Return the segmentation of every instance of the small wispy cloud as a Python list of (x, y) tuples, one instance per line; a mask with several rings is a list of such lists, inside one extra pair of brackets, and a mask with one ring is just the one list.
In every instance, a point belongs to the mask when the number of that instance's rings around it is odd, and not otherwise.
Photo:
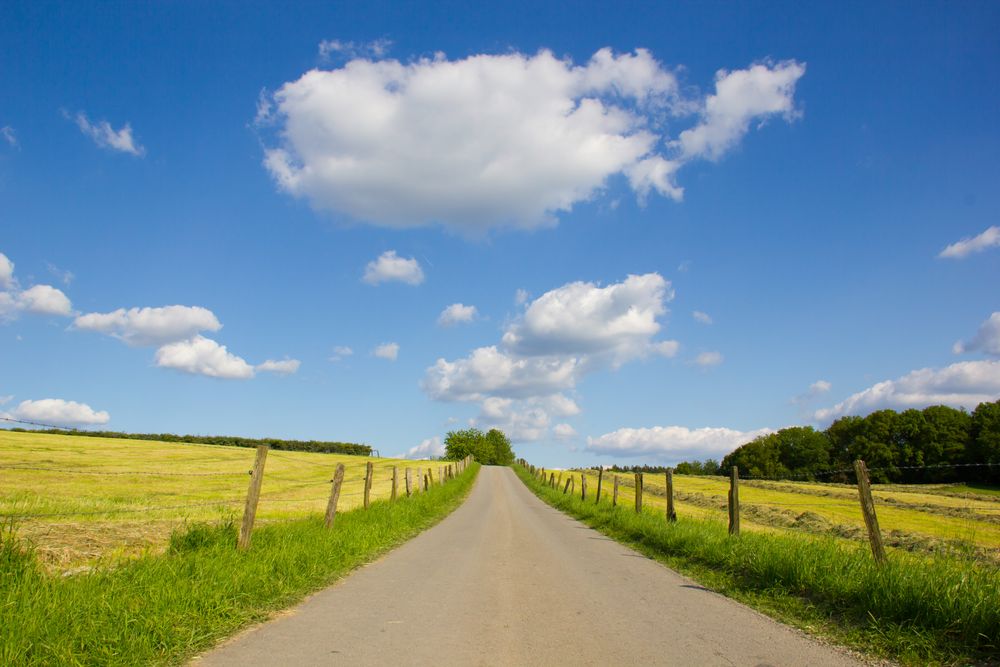
[(938, 258), (958, 259), (962, 259), (971, 254), (981, 252), (990, 248), (1000, 246), (1000, 227), (996, 226), (991, 226), (977, 236), (964, 238), (956, 242), (949, 245), (940, 252)]
[(384, 343), (376, 347), (373, 351), (373, 355), (379, 358), (394, 361), (397, 359), (400, 346), (396, 343), (393, 342), (389, 343)]
[(0, 127), (0, 137), (11, 147), (17, 149), (19, 148), (19, 143), (17, 139), (15, 131), (10, 125), (6, 126)]
[(692, 315), (695, 321), (700, 322), (698, 323), (709, 325), (713, 324), (713, 320), (711, 316), (704, 312), (700, 311), (694, 311)]
[(133, 135), (133, 130), (128, 122), (116, 131), (107, 120), (92, 122), (82, 110), (72, 117), (64, 111), (64, 116), (73, 121), (84, 135), (88, 136), (100, 147), (141, 157), (145, 154), (145, 148), (138, 143)]
[(318, 46), (318, 52), (321, 59), (329, 60), (338, 55), (346, 59), (369, 58), (381, 58), (387, 54), (392, 45), (392, 40), (381, 38), (368, 42), (358, 42), (335, 39), (321, 41)]

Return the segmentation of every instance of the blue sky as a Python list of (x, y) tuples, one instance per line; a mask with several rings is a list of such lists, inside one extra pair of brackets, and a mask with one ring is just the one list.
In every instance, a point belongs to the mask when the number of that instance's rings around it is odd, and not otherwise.
[(445, 431), (470, 425), (505, 428), (520, 454), (544, 466), (716, 457), (766, 429), (802, 423), (824, 426), (841, 414), (942, 403), (968, 407), (1000, 397), (1000, 89), (1000, 7), (995, 3), (706, 3), (583, 5), (329, 3), (104, 5), (7, 2), (0, 9), (0, 410), (10, 417), (119, 430), (350, 440), (369, 443), (385, 454), (433, 454)]

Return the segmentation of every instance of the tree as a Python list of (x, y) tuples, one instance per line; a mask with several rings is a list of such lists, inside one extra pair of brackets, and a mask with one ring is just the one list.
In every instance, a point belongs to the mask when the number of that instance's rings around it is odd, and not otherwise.
[(514, 454), (509, 440), (503, 432), (497, 429), (491, 429), (486, 435), (481, 430), (474, 428), (463, 430), (448, 432), (445, 439), (445, 460), (459, 460), (471, 455), (480, 463), (486, 465), (510, 465), (514, 460)]

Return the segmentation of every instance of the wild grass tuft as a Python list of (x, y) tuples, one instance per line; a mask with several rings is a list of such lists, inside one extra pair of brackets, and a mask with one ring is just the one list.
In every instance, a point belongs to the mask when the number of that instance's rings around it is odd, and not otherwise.
[(17, 539), (9, 528), (0, 535), (0, 665), (96, 665), (176, 664), (249, 624), (266, 619), (271, 612), (290, 605), (440, 520), (461, 503), (473, 482), (479, 466), (473, 466), (454, 481), (393, 503), (378, 500), (369, 509), (338, 514), (334, 530), (325, 530), (321, 516), (264, 526), (255, 532), (249, 552), (235, 550), (235, 525), (229, 521), (218, 525), (195, 524), (172, 535), (167, 553), (101, 566), (85, 574), (65, 577), (48, 575), (39, 567), (30, 547)]
[(744, 533), (735, 539), (729, 536), (726, 526), (718, 522), (683, 518), (669, 525), (661, 511), (636, 514), (631, 506), (612, 507), (607, 501), (598, 504), (544, 485), (517, 466), (516, 473), (543, 500), (600, 531), (691, 574), (708, 573), (709, 584), (727, 594), (758, 605), (804, 628), (825, 617), (828, 629), (842, 628), (835, 638), (908, 663), (917, 664), (1000, 660), (1000, 570), (962, 558), (928, 557), (893, 551), (888, 566), (876, 566), (866, 546), (824, 537), (793, 534)]

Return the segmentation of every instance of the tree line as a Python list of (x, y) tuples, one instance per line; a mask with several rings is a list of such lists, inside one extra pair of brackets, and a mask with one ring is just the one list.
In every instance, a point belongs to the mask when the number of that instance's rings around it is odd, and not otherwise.
[(368, 456), (372, 455), (372, 447), (362, 444), (331, 441), (267, 439), (256, 439), (233, 436), (215, 436), (179, 435), (167, 433), (153, 434), (137, 434), (108, 431), (92, 431), (53, 429), (31, 429), (15, 428), (10, 430), (14, 431), (92, 437), (145, 440), (254, 448), (260, 445), (268, 445), (273, 449), (280, 450), (331, 453)]
[[(859, 459), (865, 460), (873, 482), (917, 483), (962, 481), (1000, 483), (1000, 401), (979, 404), (972, 413), (942, 405), (899, 412), (889, 409), (876, 411), (864, 417), (848, 416), (835, 420), (825, 431), (806, 426), (790, 427), (759, 437), (728, 454), (720, 464), (723, 473), (738, 465), (741, 476), (767, 478), (830, 481), (853, 481), (852, 462)], [(710, 460), (700, 464), (702, 470), (719, 467)]]
[(478, 463), (485, 465), (500, 465), (504, 466), (512, 464), (515, 458), (510, 441), (506, 435), (498, 429), (492, 429), (485, 433), (475, 428), (448, 432), (445, 439), (445, 460), (460, 460), (471, 454)]

